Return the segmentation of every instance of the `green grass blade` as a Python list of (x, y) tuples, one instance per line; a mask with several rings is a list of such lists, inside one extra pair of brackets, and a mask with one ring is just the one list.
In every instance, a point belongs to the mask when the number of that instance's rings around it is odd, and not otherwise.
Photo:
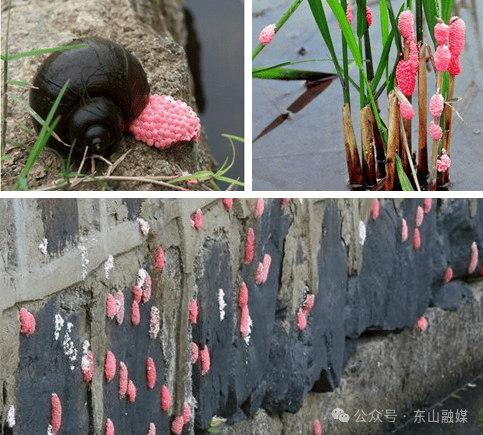
[(51, 109), (39, 134), (36, 142), (18, 179), (15, 190), (28, 190), (27, 179), (28, 181), (28, 174), (30, 170), (48, 141), (51, 133), (56, 127), (61, 118), (59, 117), (54, 121), (52, 122), (54, 115), (69, 84), (69, 80), (67, 80), (56, 99)]
[[(21, 58), (33, 56), (41, 54), (45, 54), (55, 52), (68, 50), (82, 48), (88, 46), (85, 44), (76, 44), (78, 45), (73, 45), (56, 47), (50, 48), (33, 50), (12, 55), (7, 58), (8, 61), (15, 60)], [(4, 59), (4, 56), (1, 57)]]
[(27, 82), (19, 81), (9, 81), (8, 84), (11, 85), (19, 86), (24, 87), (31, 87), (31, 84)]
[(397, 153), (396, 156), (396, 167), (401, 186), (403, 191), (414, 191), (414, 190), (409, 179), (404, 171), (402, 164), (401, 158)]
[(334, 74), (315, 71), (301, 70), (296, 69), (280, 68), (272, 68), (267, 70), (261, 71), (257, 71), (252, 68), (252, 78), (262, 79), (283, 80), (308, 80), (315, 81), (334, 76)]
[(222, 137), (225, 137), (231, 139), (236, 140), (240, 142), (244, 143), (244, 138), (228, 134), (221, 134)]

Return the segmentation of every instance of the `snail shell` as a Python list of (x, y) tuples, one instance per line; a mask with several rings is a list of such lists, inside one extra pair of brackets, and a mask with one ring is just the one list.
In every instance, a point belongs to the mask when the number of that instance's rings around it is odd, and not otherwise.
[[(33, 80), (33, 84), (37, 89), (30, 90), (30, 106), (45, 120), (65, 82), (70, 79), (69, 85), (55, 114), (60, 115), (61, 119), (55, 131), (64, 142), (71, 144), (76, 139), (74, 151), (82, 154), (88, 146), (88, 154), (98, 154), (107, 155), (113, 152), (119, 143), (124, 131), (133, 120), (137, 118), (147, 104), (150, 90), (146, 75), (139, 61), (118, 44), (106, 39), (95, 37), (75, 40), (66, 45), (87, 44), (86, 47), (53, 53), (42, 63)], [(36, 132), (40, 131), (41, 125), (33, 119)], [(52, 138), (50, 144), (58, 142)]]

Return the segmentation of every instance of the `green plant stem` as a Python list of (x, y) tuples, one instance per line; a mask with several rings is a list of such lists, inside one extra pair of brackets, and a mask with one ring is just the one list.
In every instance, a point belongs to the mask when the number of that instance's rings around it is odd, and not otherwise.
[[(276, 23), (275, 32), (276, 34), (282, 26), (286, 22), (299, 6), (302, 2), (304, 0), (295, 0), (295, 1), (284, 14), (280, 20)], [(260, 52), (264, 47), (264, 45), (260, 43), (255, 49), (252, 54), (252, 60), (256, 59), (255, 58)]]
[[(360, 88), (359, 92), (360, 98), (360, 107), (361, 111), (364, 108), (365, 104), (365, 95), (364, 78), (363, 69), (359, 69), (359, 84)], [(362, 53), (363, 49), (362, 47), (363, 41), (362, 43), (362, 38), (359, 38), (359, 49), (361, 57), (362, 57)]]
[(423, 39), (423, 17), (422, 0), (416, 0), (416, 30), (417, 42), (421, 42)]
[(342, 34), (342, 43), (343, 59), (343, 63), (344, 79), (342, 83), (344, 100), (344, 103), (348, 104), (350, 109), (351, 104), (350, 101), (349, 73), (348, 54), (348, 49), (347, 42)]

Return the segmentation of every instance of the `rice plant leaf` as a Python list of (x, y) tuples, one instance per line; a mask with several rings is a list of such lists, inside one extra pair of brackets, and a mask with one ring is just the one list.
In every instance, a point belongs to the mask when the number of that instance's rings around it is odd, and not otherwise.
[[(12, 55), (7, 58), (8, 61), (15, 60), (20, 58), (33, 56), (41, 54), (45, 54), (55, 52), (74, 49), (82, 48), (88, 46), (85, 44), (79, 44), (75, 45), (64, 46), (49, 48), (33, 50)], [(5, 56), (2, 56), (2, 59), (5, 60)]]
[(341, 82), (343, 84), (343, 72), (338, 61), (333, 44), (329, 28), (321, 0), (308, 0), (313, 16), (330, 53), (333, 62)]
[(372, 88), (374, 94), (381, 79), (384, 71), (388, 66), (388, 61), (393, 39), (395, 34), (395, 30), (396, 29), (392, 28), (391, 32), (385, 43), (377, 69), (375, 75), (374, 79), (372, 83)]
[(414, 191), (414, 190), (409, 179), (404, 171), (400, 157), (397, 153), (396, 156), (396, 167), (398, 175), (401, 185), (403, 191)]
[(451, 17), (451, 15), (453, 4), (453, 0), (446, 0), (442, 2), (442, 18), (444, 22), (448, 24)]
[(254, 68), (252, 68), (252, 78), (262, 79), (283, 80), (309, 80), (313, 81), (330, 78), (334, 77), (334, 74), (315, 71), (300, 70), (296, 69), (280, 68), (274, 68), (266, 69), (263, 71), (258, 71)]
[[(355, 38), (344, 11), (339, 3), (335, 0), (326, 0), (332, 10), (338, 21), (349, 48), (356, 63), (359, 68), (361, 76), (362, 76), (368, 91), (369, 98), (376, 121), (383, 140), (388, 136), (385, 133), (385, 128), (381, 121), (371, 87), (365, 72), (361, 54), (360, 54), (358, 45)], [(319, 4), (320, 0), (318, 0)]]
[(383, 46), (385, 46), (388, 36), (388, 27), (389, 29), (388, 21), (389, 23), (387, 12), (387, 7), (386, 0), (381, 0), (379, 1), (380, 5), (380, 11), (381, 33)]
[(435, 0), (422, 0), (427, 24), (429, 32), (435, 46), (437, 43), (434, 34), (434, 28), (437, 22), (437, 15), (435, 3)]
[[(388, 10), (390, 21), (391, 21), (392, 29), (398, 29), (398, 23), (393, 11), (391, 2), (389, 0), (388, 6)], [(398, 52), (400, 53), (403, 51), (402, 48), (401, 42), (399, 36), (399, 32), (396, 36), (395, 34), (395, 40), (397, 47)], [(397, 19), (404, 8), (404, 2), (400, 9), (397, 17)]]

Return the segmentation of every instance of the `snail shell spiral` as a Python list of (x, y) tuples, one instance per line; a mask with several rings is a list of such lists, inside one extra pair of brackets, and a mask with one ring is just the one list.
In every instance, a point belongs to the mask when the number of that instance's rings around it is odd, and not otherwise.
[[(33, 80), (34, 87), (30, 92), (30, 106), (45, 120), (65, 82), (71, 80), (56, 113), (62, 117), (55, 131), (64, 142), (71, 144), (76, 139), (74, 151), (83, 154), (86, 146), (89, 154), (108, 155), (113, 152), (119, 143), (124, 131), (133, 120), (137, 118), (147, 104), (150, 90), (146, 75), (139, 61), (121, 46), (107, 39), (94, 37), (75, 40), (66, 45), (86, 44), (86, 47), (53, 53), (42, 63)], [(40, 131), (41, 125), (33, 118), (36, 131)], [(58, 141), (51, 137), (50, 145)]]

